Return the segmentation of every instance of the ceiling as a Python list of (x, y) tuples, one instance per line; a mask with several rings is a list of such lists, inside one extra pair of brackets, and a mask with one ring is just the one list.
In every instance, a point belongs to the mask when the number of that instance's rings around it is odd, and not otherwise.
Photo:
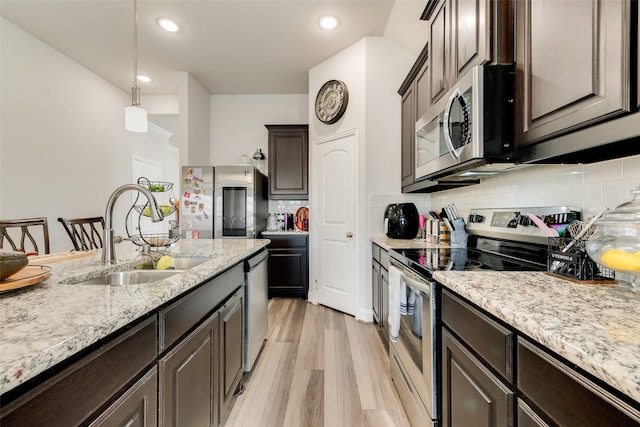
[[(138, 0), (138, 72), (153, 77), (153, 82), (140, 84), (143, 95), (175, 95), (178, 89), (178, 71), (188, 71), (210, 94), (285, 94), (308, 93), (308, 70), (366, 36), (385, 36), (417, 55), (424, 44), (426, 27), (418, 18), (427, 2), (408, 0), (358, 0), (320, 1), (312, 0), (258, 1), (236, 0)], [(133, 79), (133, 0), (0, 0), (0, 15), (128, 93)], [(316, 23), (324, 13), (339, 17), (340, 25), (333, 33), (321, 29)], [(158, 17), (171, 18), (182, 27), (178, 33), (167, 33), (155, 23)]]

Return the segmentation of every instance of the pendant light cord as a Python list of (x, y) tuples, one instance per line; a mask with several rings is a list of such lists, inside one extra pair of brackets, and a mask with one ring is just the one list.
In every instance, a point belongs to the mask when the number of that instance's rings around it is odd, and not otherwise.
[(137, 85), (137, 49), (138, 45), (137, 36), (137, 24), (138, 20), (137, 13), (137, 0), (134, 0), (134, 13), (133, 17), (134, 35), (134, 68), (133, 75), (132, 98), (132, 105), (137, 106), (141, 105), (140, 104), (139, 89)]

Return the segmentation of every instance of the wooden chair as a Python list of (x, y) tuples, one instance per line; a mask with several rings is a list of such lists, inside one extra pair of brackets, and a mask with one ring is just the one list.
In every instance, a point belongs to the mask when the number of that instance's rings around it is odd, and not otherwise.
[(103, 247), (104, 217), (90, 217), (88, 218), (77, 218), (73, 219), (63, 218), (58, 218), (58, 220), (64, 227), (71, 240), (76, 251), (86, 251)]
[[(0, 248), (5, 248), (5, 240), (12, 250), (24, 252), (30, 255), (39, 254), (50, 254), (48, 225), (47, 218), (43, 217), (37, 218), (18, 219), (8, 220), (0, 220)], [(36, 237), (42, 238), (43, 247), (43, 253), (39, 248)], [(42, 236), (39, 235), (38, 227), (42, 227)], [(26, 243), (31, 243), (31, 247), (27, 247)], [(26, 249), (33, 249), (31, 251)]]

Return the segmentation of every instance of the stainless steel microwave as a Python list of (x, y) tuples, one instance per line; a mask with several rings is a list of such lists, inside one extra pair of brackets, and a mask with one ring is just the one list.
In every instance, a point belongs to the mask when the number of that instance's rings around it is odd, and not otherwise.
[(481, 65), (473, 68), (466, 74), (416, 122), (415, 155), (415, 179), (461, 180), (494, 174), (498, 170), (514, 166), (515, 160), (515, 125), (514, 121), (515, 71), (513, 65)]

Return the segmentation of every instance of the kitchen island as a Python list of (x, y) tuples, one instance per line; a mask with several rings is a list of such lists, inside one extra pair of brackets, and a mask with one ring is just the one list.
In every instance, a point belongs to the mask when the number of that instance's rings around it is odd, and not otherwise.
[[(147, 256), (140, 255), (133, 244), (126, 242), (116, 247), (118, 261), (114, 266), (102, 265), (100, 251), (85, 257), (67, 261), (51, 263), (51, 277), (45, 282), (0, 295), (0, 313), (2, 326), (0, 333), (0, 395), (4, 396), (14, 389), (108, 337), (167, 305), (199, 285), (237, 265), (267, 245), (270, 240), (230, 239), (214, 240), (179, 240), (167, 253), (173, 257), (207, 258), (206, 262), (162, 280), (138, 285), (116, 286), (82, 285), (82, 281), (111, 272), (130, 270), (136, 265), (149, 260)], [(47, 256), (35, 261), (46, 266)]]

